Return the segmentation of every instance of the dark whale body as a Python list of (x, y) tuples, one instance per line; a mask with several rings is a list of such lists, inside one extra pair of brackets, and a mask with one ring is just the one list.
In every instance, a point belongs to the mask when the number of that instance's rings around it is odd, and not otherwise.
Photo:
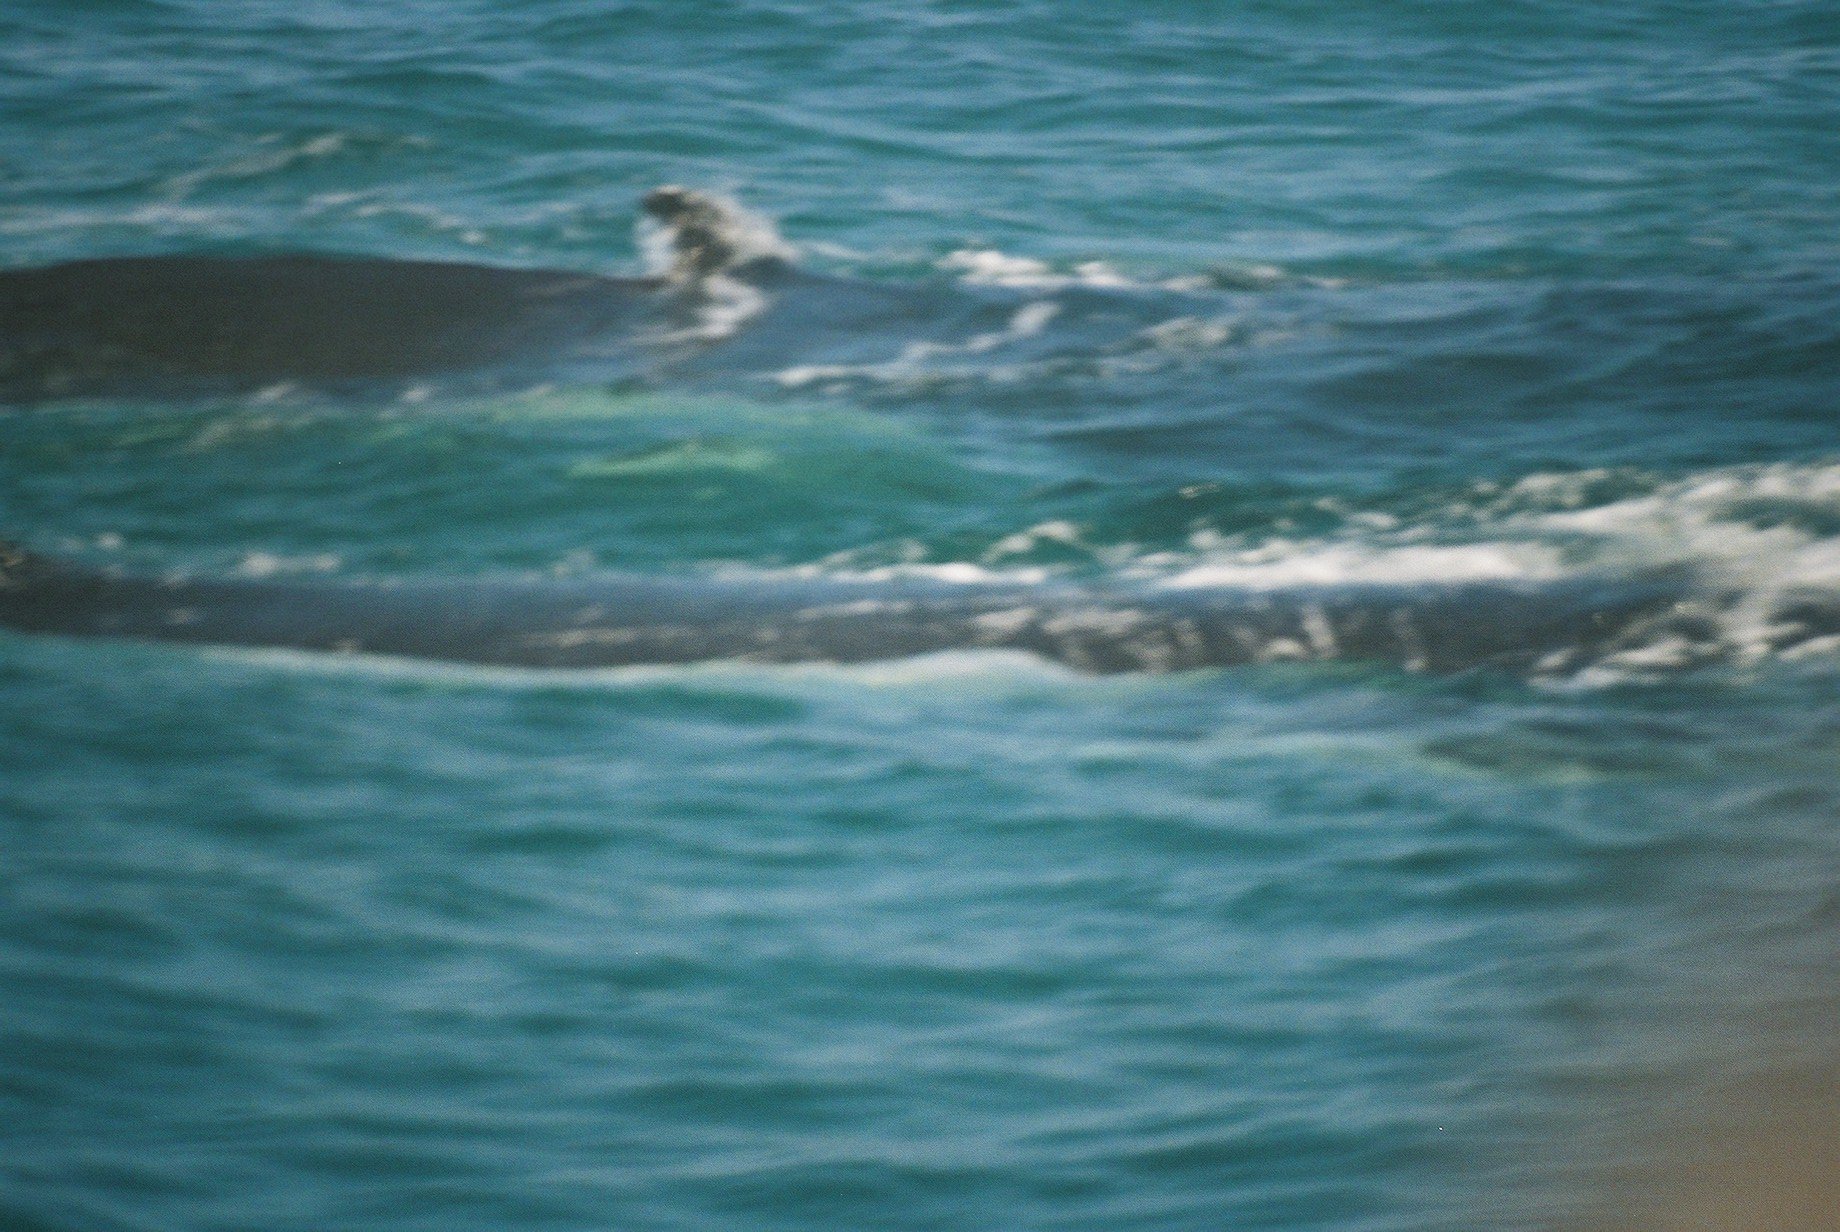
[(563, 271), (389, 259), (296, 254), (252, 257), (182, 255), (93, 259), (0, 272), (0, 399), (18, 402), (82, 395), (179, 396), (247, 392), (291, 380), (330, 390), (402, 383), (426, 377), (484, 375), (513, 380), (522, 372), (598, 376), (623, 341), (649, 321), (670, 316), (676, 298), (663, 280), (619, 278)]
[[(855, 663), (961, 649), (1015, 649), (1091, 672), (1166, 671), (1288, 659), (1372, 660), (1440, 673), (1471, 668), (1562, 669), (1665, 637), (1717, 646), (1713, 597), (1695, 593), (1688, 577), (1414, 585), (1356, 585), (1285, 590), (874, 582), (813, 579), (711, 579), (617, 576), (570, 580), (446, 579), (379, 582), (120, 575), (7, 548), (0, 569), (0, 625), (24, 632), (371, 654), (547, 669), (711, 661)], [(1807, 602), (1783, 635), (1795, 642), (1840, 632), (1840, 604)]]

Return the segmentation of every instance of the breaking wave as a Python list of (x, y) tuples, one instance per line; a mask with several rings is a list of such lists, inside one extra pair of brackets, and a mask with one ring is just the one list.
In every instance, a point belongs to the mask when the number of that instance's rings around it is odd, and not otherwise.
[[(1840, 652), (1825, 615), (1840, 602), (1840, 462), (1723, 466), (1676, 477), (1604, 468), (1530, 474), (1511, 481), (1478, 481), (1413, 512), (1327, 500), (1335, 523), (1322, 533), (1301, 537), (1268, 530), (1230, 533), (1199, 526), (1175, 549), (1099, 539), (1087, 526), (1061, 518), (1002, 535), (975, 559), (866, 562), (861, 551), (848, 551), (790, 570), (728, 570), (727, 576), (826, 578), (859, 582), (927, 581), (966, 586), (1040, 586), (1075, 577), (1199, 595), (1221, 591), (1296, 594), (1502, 586), (1522, 588), (1529, 596), (1584, 580), (1667, 576), (1684, 580), (1670, 613), (1596, 653), (1553, 655), (1545, 668), (1572, 679), (1626, 680), (1716, 663), (1746, 665), (1778, 658), (1811, 658)], [(1032, 562), (1044, 545), (1071, 550), (1078, 563), (1066, 566)]]

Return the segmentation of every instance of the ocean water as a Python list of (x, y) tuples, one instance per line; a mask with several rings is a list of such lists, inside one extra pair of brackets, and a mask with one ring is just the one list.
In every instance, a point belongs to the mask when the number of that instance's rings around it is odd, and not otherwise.
[(733, 283), (686, 324), (554, 372), (334, 390), (288, 376), (198, 397), (86, 391), (0, 407), (0, 534), (95, 565), (253, 578), (789, 574), (1294, 588), (1687, 573), (1708, 610), (1692, 641), (1663, 630), (1554, 670), (1433, 672), (1333, 658), (1161, 675), (1092, 676), (1017, 654), (970, 651), (853, 666), (716, 664), (565, 673), (0, 633), (0, 1225), (24, 1230), (719, 1229), (1463, 1230), (1840, 1226), (1832, 1157), (1840, 895), (1840, 647), (1781, 635), (1795, 604), (1840, 595), (1840, 23), (1819, 0), (1434, 3), (774, 2), (14, 0), (0, 11), (0, 266), (103, 256), (315, 252), (634, 275), (660, 268), (639, 198), (667, 182), (725, 195), (750, 242), (795, 266), (795, 282)]

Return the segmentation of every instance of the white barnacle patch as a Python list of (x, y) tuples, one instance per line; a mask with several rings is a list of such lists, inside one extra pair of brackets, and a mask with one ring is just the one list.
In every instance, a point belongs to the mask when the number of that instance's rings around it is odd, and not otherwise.
[(1829, 635), (1807, 639), (1790, 646), (1780, 652), (1785, 659), (1792, 660), (1825, 656), (1840, 653), (1840, 635)]
[(1389, 623), (1404, 659), (1404, 666), (1410, 671), (1423, 671), (1429, 668), (1429, 654), (1412, 621), (1410, 612), (1403, 607), (1390, 613)]
[(182, 627), (198, 623), (201, 615), (197, 608), (184, 607), (168, 609), (164, 615), (164, 624), (173, 627)]
[(917, 606), (913, 601), (865, 598), (838, 603), (819, 605), (799, 610), (793, 619), (804, 622), (864, 616), (895, 616), (910, 614)]
[(594, 645), (626, 645), (638, 640), (640, 635), (635, 631), (623, 628), (594, 627), (561, 630), (554, 632), (531, 634), (522, 639), (525, 645), (533, 647), (543, 647), (565, 649)]
[(1145, 613), (1130, 609), (1090, 608), (1074, 610), (1051, 618), (1043, 622), (1043, 630), (1053, 636), (1074, 635), (1096, 635), (1102, 637), (1122, 639), (1128, 637), (1144, 626)]
[(1206, 644), (1198, 623), (1191, 619), (1184, 618), (1174, 622), (1171, 631), (1174, 650), (1182, 665), (1198, 664), (1204, 661), (1206, 653)]
[(1303, 642), (1293, 638), (1278, 637), (1267, 642), (1260, 648), (1257, 658), (1263, 662), (1305, 661), (1312, 657), (1311, 648)]
[(1534, 664), (1534, 673), (1544, 675), (1562, 672), (1572, 667), (1578, 659), (1578, 653), (1572, 648), (1560, 648), (1540, 657)]
[(1303, 631), (1317, 657), (1331, 660), (1337, 654), (1337, 639), (1326, 612), (1320, 604), (1310, 604), (1304, 607), (1300, 617)]
[(1146, 655), (1137, 640), (1142, 631), (1155, 629), (1155, 623), (1148, 620), (1143, 612), (1129, 609), (1088, 608), (1070, 611), (1042, 621), (1041, 629), (1054, 643), (1062, 660), (1081, 670), (1100, 671), (1133, 661), (1145, 666)]
[(970, 623), (980, 644), (995, 645), (1017, 636), (1037, 621), (1039, 613), (1036, 609), (1029, 607), (1019, 607), (979, 614), (971, 619)]

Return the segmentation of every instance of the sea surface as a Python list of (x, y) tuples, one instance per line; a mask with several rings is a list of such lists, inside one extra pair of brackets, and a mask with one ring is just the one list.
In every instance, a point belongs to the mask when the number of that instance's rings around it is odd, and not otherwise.
[(99, 565), (237, 576), (810, 575), (1397, 586), (1677, 568), (1722, 597), (1715, 629), (1691, 648), (1658, 636), (1549, 673), (1299, 661), (1166, 675), (1091, 676), (1015, 654), (964, 653), (854, 666), (721, 664), (566, 673), (0, 634), (0, 1227), (28, 1232), (1083, 1230), (1350, 1232), (1831, 1227), (1840, 942), (1840, 647), (1773, 637), (1782, 595), (1840, 595), (1840, 17), (1826, 0), (1412, 2), (620, 0), (10, 0), (0, 11), (0, 266), (122, 254), (322, 252), (639, 275), (660, 259), (637, 202), (668, 182), (724, 195), (757, 241), (830, 289), (779, 313), (771, 290), (727, 298), (686, 334), (635, 346), (612, 372), (493, 388), (420, 382), (357, 399), (288, 380), (222, 398), (66, 397), (0, 408), (0, 535)]

